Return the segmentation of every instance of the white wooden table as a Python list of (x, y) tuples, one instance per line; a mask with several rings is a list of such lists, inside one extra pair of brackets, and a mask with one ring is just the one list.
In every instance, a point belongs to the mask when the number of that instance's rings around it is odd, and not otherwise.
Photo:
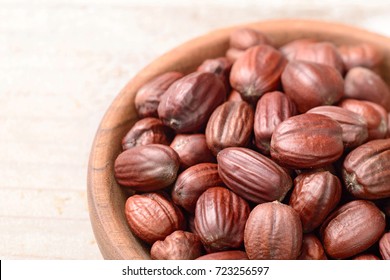
[(273, 18), (297, 17), (330, 20), (347, 23), (390, 36), (390, 3), (386, 0), (354, 1), (348, 0), (326, 1), (300, 0), (248, 1), (222, 0), (218, 1), (202, 0), (182, 1), (84, 0), (0, 0), (0, 259), (102, 259), (89, 222), (86, 194), (86, 182), (88, 158), (93, 138), (101, 118), (113, 99), (129, 78), (155, 58), (175, 46), (191, 38), (220, 27)]

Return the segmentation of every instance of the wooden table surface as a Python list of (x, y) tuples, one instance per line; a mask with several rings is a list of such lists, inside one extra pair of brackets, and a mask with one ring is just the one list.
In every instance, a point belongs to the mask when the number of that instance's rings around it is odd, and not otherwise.
[(342, 22), (390, 36), (390, 5), (388, 0), (337, 1), (289, 0), (260, 1), (210, 0), (193, 1), (77, 0), (0, 0), (0, 259), (102, 259), (90, 225), (86, 193), (86, 179), (89, 153), (95, 132), (104, 113), (118, 92), (131, 77), (155, 58), (182, 42), (211, 30), (231, 25), (275, 18), (311, 18)]

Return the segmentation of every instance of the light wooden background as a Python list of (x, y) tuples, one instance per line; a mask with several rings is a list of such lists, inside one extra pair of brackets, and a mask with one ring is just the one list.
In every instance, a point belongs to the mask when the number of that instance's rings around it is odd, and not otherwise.
[(327, 1), (299, 0), (279, 1), (195, 0), (191, 1), (73, 0), (0, 0), (0, 259), (102, 259), (90, 226), (86, 196), (86, 181), (88, 158), (93, 138), (101, 118), (113, 99), (129, 78), (155, 58), (182, 42), (216, 28), (272, 18), (311, 18), (337, 21), (347, 23), (390, 36), (390, 5), (388, 0), (353, 1), (347, 0)]

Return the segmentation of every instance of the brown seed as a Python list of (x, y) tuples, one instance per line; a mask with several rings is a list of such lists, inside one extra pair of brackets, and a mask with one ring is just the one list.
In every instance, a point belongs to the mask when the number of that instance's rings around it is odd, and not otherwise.
[(265, 92), (277, 90), (280, 86), (280, 77), (286, 64), (286, 60), (280, 52), (271, 46), (262, 44), (262, 45), (255, 46), (248, 49), (235, 61), (232, 67), (230, 77), (230, 82), (233, 88), (239, 92), (240, 92), (243, 99), (252, 104), (256, 104), (257, 101)]
[(334, 44), (327, 42), (314, 42), (310, 39), (305, 41), (298, 41), (294, 47), (289, 47), (286, 52), (286, 45), (284, 48), (284, 52), (286, 56), (289, 61), (304, 61), (317, 63), (329, 66), (337, 70), (341, 75), (344, 71), (344, 64), (342, 58)]
[(289, 62), (282, 73), (281, 80), (285, 94), (295, 103), (299, 112), (304, 113), (315, 107), (325, 105), (331, 105), (339, 101), (343, 95), (344, 91), (344, 81), (342, 75), (333, 67), (326, 65), (312, 62), (300, 61), (294, 61)]
[(224, 251), (230, 249), (237, 249), (242, 246), (244, 237), (244, 227), (250, 211), (249, 207), (246, 201), (228, 189), (220, 187), (214, 187), (206, 190), (199, 198), (196, 205), (195, 214), (195, 223), (196, 231), (205, 247), (208, 252)]
[(362, 116), (366, 120), (368, 132), (368, 140), (380, 139), (385, 138), (388, 132), (388, 116), (386, 111), (381, 105), (368, 101), (353, 99), (344, 99), (337, 105)]
[(358, 44), (350, 45), (342, 45), (338, 47), (338, 51), (342, 58), (345, 67), (347, 71), (353, 68), (359, 66), (371, 69), (375, 72), (379, 71), (379, 67), (383, 60), (383, 53), (379, 49), (372, 45), (368, 43), (363, 42)]
[(248, 146), (251, 138), (253, 126), (254, 112), (251, 106), (246, 101), (236, 101), (238, 102), (228, 101), (216, 108), (210, 117), (206, 127), (206, 131), (205, 132), (207, 145), (214, 155), (216, 155), (223, 149), (229, 147), (244, 147)]
[(302, 226), (298, 214), (290, 206), (277, 202), (269, 202), (257, 205), (251, 212), (245, 227), (245, 234), (244, 238), (245, 248), (248, 255), (249, 259), (274, 260), (289, 260), (296, 259), (300, 254), (302, 243)]
[(307, 233), (312, 231), (322, 224), (322, 223), (331, 211), (336, 207), (340, 200), (342, 189), (339, 178), (327, 171), (322, 172), (317, 172), (306, 174), (302, 174), (296, 177), (294, 181), (294, 187), (290, 198), (289, 205), (299, 214), (302, 224), (304, 233)]
[(326, 220), (322, 225), (320, 230), (322, 242), (324, 246), (326, 253), (333, 258), (340, 259), (348, 258), (363, 252), (377, 242), (384, 232), (385, 226), (385, 218), (383, 213), (371, 202), (363, 200), (356, 200), (346, 203), (334, 211)]
[(302, 246), (301, 253), (298, 258), (298, 259), (303, 260), (327, 260), (327, 256), (326, 255), (323, 247), (320, 240), (313, 234), (304, 234), (303, 237), (303, 241)]
[(376, 103), (384, 107), (388, 112), (390, 109), (390, 89), (384, 80), (377, 74), (371, 70), (363, 67), (353, 67), (347, 74), (345, 78), (345, 97), (350, 98), (369, 101)]
[(158, 117), (157, 109), (160, 102), (161, 97), (173, 82), (184, 76), (183, 74), (175, 71), (171, 71), (160, 75), (154, 78), (148, 82), (143, 85), (138, 91), (135, 97), (135, 107), (139, 117), (141, 118), (150, 117)]
[(174, 82), (167, 90), (162, 97), (158, 109), (158, 113), (159, 117), (164, 123), (172, 128), (178, 133), (190, 133), (197, 132), (204, 128), (210, 116), (214, 109), (225, 101), (226, 97), (226, 91), (224, 86), (220, 79), (215, 74), (204, 72), (193, 72)]
[(177, 230), (172, 233), (165, 238), (165, 240), (159, 240), (152, 244), (150, 255), (152, 259), (157, 260), (192, 260), (197, 258), (201, 256), (203, 251), (203, 246), (198, 236), (192, 233), (181, 230)]
[(295, 104), (283, 93), (279, 91), (272, 91), (264, 94), (259, 100), (256, 107), (254, 119), (254, 128), (255, 144), (258, 149), (264, 154), (269, 155), (270, 151), (270, 143), (272, 135), (277, 125), (297, 113)]
[(130, 196), (127, 200), (125, 206), (125, 211), (126, 219), (133, 233), (138, 237), (148, 243), (151, 244), (158, 240), (164, 240), (168, 235), (177, 230), (184, 229), (186, 224), (184, 217), (180, 209), (172, 203), (168, 197), (163, 193), (147, 193), (143, 194)]
[(125, 136), (122, 141), (122, 146), (123, 150), (126, 150), (136, 146), (151, 144), (160, 144), (169, 145), (173, 139), (174, 133), (172, 129), (162, 123), (162, 121), (156, 118), (151, 117), (147, 117), (138, 121), (137, 121)]
[(225, 86), (226, 92), (229, 92), (231, 89), (229, 82), (230, 71), (232, 66), (232, 62), (226, 57), (217, 57), (219, 58), (206, 59), (197, 69), (198, 72), (207, 72), (212, 73), (219, 77)]
[(345, 159), (343, 165), (343, 177), (345, 185), (349, 192), (355, 197), (365, 199), (375, 199), (386, 198), (390, 196), (390, 139), (380, 139), (378, 140), (373, 140), (358, 147), (349, 153)]
[(388, 232), (384, 234), (379, 241), (379, 247), (380, 253), (383, 259), (386, 260), (390, 260), (390, 232)]
[(257, 30), (250, 28), (242, 27), (244, 28), (239, 28), (234, 30), (230, 35), (229, 40), (229, 44), (230, 48), (234, 48), (242, 50), (245, 50), (251, 47), (261, 44), (271, 44), (271, 40), (267, 36), (267, 35)]
[(122, 186), (130, 188), (136, 191), (148, 192), (162, 189), (173, 183), (176, 179), (179, 166), (179, 157), (175, 151), (168, 146), (159, 144), (151, 144), (147, 145), (139, 146), (126, 150), (120, 154), (115, 161), (114, 172), (115, 177), (118, 183)]
[(293, 60), (296, 53), (300, 51), (300, 49), (304, 48), (309, 44), (314, 44), (319, 42), (315, 39), (311, 38), (303, 38), (301, 39), (296, 39), (292, 41), (287, 43), (280, 47), (280, 50), (288, 60)]
[(344, 146), (347, 148), (354, 148), (362, 144), (367, 141), (368, 137), (368, 133), (367, 122), (363, 116), (351, 111), (341, 107), (335, 106), (320, 106), (311, 109), (307, 113), (314, 113), (321, 114), (327, 116), (331, 118), (339, 123), (342, 129), (342, 135)]
[(215, 163), (216, 159), (208, 147), (206, 142), (206, 138), (204, 134), (177, 134), (169, 146), (177, 152), (180, 158), (180, 164), (182, 171), (190, 167), (199, 163), (204, 163), (206, 162)]
[(178, 205), (182, 207), (190, 213), (194, 213), (195, 209), (196, 203), (200, 195), (209, 188), (217, 186), (223, 186), (224, 184), (219, 176), (218, 171), (218, 165), (214, 163), (201, 163), (190, 167), (181, 173), (179, 175), (175, 183), (171, 193), (173, 201)]
[(275, 162), (263, 155), (247, 148), (232, 147), (222, 150), (217, 156), (218, 166), (218, 170), (220, 177), (227, 187), (245, 199), (257, 203), (261, 203), (277, 200), (282, 201), (292, 186), (292, 180), (289, 174)]
[(326, 116), (317, 114), (307, 113), (291, 117), (278, 125), (273, 134), (271, 140), (271, 158), (282, 165), (296, 169), (314, 168), (323, 167), (336, 161), (342, 155), (344, 147), (342, 139), (342, 128), (337, 122)]

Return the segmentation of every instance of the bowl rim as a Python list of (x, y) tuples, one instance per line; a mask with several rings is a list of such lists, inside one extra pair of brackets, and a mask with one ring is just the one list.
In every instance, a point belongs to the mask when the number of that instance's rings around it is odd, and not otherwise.
[[(237, 25), (215, 30), (186, 42), (160, 56), (138, 72), (124, 87), (114, 99), (102, 118), (95, 135), (90, 152), (87, 179), (87, 190), (89, 214), (93, 231), (100, 250), (105, 259), (147, 259), (151, 258), (145, 251), (146, 247), (140, 243), (138, 239), (133, 236), (125, 221), (123, 211), (118, 212), (121, 206), (116, 200), (116, 196), (124, 195), (117, 185), (113, 176), (113, 169), (114, 161), (120, 150), (120, 145), (116, 146), (112, 144), (123, 136), (124, 131), (128, 130), (137, 119), (134, 113), (134, 97), (137, 90), (148, 80), (166, 71), (178, 70), (187, 73), (193, 69), (193, 65), (202, 61), (206, 58), (223, 55), (228, 46), (228, 34), (236, 28), (245, 27), (255, 28), (267, 34), (271, 34), (280, 40), (285, 41), (291, 40), (290, 35), (299, 32), (304, 36), (310, 34), (319, 34), (323, 37), (331, 36), (341, 41), (346, 37), (353, 41), (365, 41), (383, 48), (390, 48), (390, 38), (358, 27), (337, 22), (307, 19), (273, 19)], [(194, 54), (191, 61), (185, 60), (187, 53)]]

